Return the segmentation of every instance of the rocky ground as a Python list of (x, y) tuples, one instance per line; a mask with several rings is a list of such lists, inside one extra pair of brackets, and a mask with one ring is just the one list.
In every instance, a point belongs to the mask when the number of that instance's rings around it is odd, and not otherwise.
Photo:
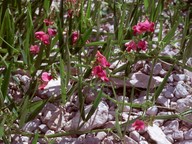
[[(177, 118), (169, 119), (155, 119), (152, 125), (147, 125), (144, 131), (136, 131), (133, 127), (129, 126), (125, 127), (127, 131), (123, 140), (119, 138), (117, 134), (107, 131), (107, 128), (111, 128), (115, 126), (115, 111), (118, 106), (106, 98), (103, 98), (94, 114), (80, 129), (80, 131), (87, 132), (86, 134), (73, 134), (65, 136), (59, 136), (51, 139), (39, 138), (38, 143), (41, 144), (47, 144), (49, 140), (56, 144), (90, 144), (88, 143), (97, 144), (119, 144), (123, 143), (128, 144), (190, 144), (192, 143), (192, 121), (192, 114), (187, 115), (183, 120)], [(30, 133), (38, 132), (45, 135), (53, 134), (71, 131), (75, 130), (78, 126), (78, 123), (83, 124), (78, 106), (79, 105), (77, 96), (74, 92), (74, 94), (67, 103), (63, 106), (59, 100), (52, 102), (48, 102), (44, 108), (34, 120), (29, 122), (23, 127), (23, 131)], [(149, 116), (158, 116), (178, 114), (181, 112), (188, 110), (192, 108), (192, 73), (176, 65), (168, 79), (167, 83), (154, 106), (147, 109), (146, 114)], [(130, 75), (130, 79), (126, 81), (126, 87), (129, 92), (132, 84), (137, 89), (133, 102), (140, 104), (144, 103), (146, 99), (146, 91), (150, 73), (152, 69), (152, 65), (151, 61), (139, 61), (134, 65), (132, 74)], [(150, 92), (153, 94), (156, 88), (163, 80), (171, 65), (162, 61), (158, 61), (154, 67), (152, 82), (150, 86)], [(60, 93), (60, 77), (56, 80), (51, 80), (43, 91), (37, 91), (34, 101), (48, 98), (51, 96), (57, 97)], [(111, 87), (105, 87), (105, 94), (119, 102), (129, 102), (130, 96), (129, 94), (124, 98), (122, 93), (124, 81), (117, 78), (110, 78), (110, 81), (113, 82), (117, 92), (117, 97), (114, 97)], [(132, 108), (126, 105), (119, 113), (120, 116), (119, 123), (125, 123), (128, 119), (132, 119), (143, 114), (141, 109)], [(88, 113), (97, 95), (98, 91), (89, 87), (84, 87), (82, 91), (86, 97), (85, 102), (85, 113)], [(33, 140), (28, 137), (15, 134), (12, 137), (12, 144), (27, 144)], [(178, 50), (169, 44), (161, 54), (164, 55), (173, 56), (177, 54)], [(30, 79), (27, 75), (19, 73), (14, 75), (24, 83), (24, 89), (27, 89)], [(107, 23), (100, 31), (113, 32), (113, 25)], [(14, 91), (14, 96), (18, 99), (22, 99), (22, 95), (18, 90)], [(187, 61), (187, 66), (192, 66), (192, 58)], [(13, 93), (14, 83), (10, 89), (10, 93)], [(113, 63), (110, 67), (114, 67)]]

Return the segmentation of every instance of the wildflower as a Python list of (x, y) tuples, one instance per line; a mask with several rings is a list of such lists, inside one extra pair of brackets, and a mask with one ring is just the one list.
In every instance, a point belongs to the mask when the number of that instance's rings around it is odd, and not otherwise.
[(71, 38), (72, 40), (72, 44), (75, 44), (77, 41), (79, 37), (79, 33), (75, 31), (74, 33), (73, 31)]
[(35, 37), (40, 40), (46, 45), (50, 44), (50, 39), (49, 35), (42, 31), (37, 31), (39, 32), (35, 32)]
[(97, 61), (101, 66), (105, 68), (110, 66), (110, 64), (107, 60), (105, 56), (103, 56), (98, 50), (96, 56)]
[(30, 50), (31, 53), (34, 54), (38, 54), (39, 52), (39, 46), (37, 45), (31, 45)]
[(48, 34), (46, 34), (41, 37), (41, 41), (46, 45), (49, 45), (50, 43), (50, 38)]
[(45, 72), (43, 72), (41, 76), (42, 81), (45, 82), (49, 82), (52, 78), (52, 77), (49, 73)]
[(125, 43), (126, 49), (129, 53), (131, 50), (136, 50), (137, 48), (137, 44), (133, 41), (129, 41), (131, 42)]
[(141, 40), (139, 41), (137, 46), (139, 50), (140, 50), (140, 49), (145, 51), (147, 48), (147, 43), (148, 45), (147, 41), (143, 40)]
[(142, 27), (141, 28), (140, 27), (141, 31), (148, 32), (153, 32), (154, 30), (154, 23), (153, 22), (149, 22), (147, 18), (145, 21), (145, 22), (140, 23), (138, 24)]
[(49, 28), (48, 28), (48, 32), (49, 36), (54, 36), (58, 33), (57, 32), (55, 29)]
[(105, 69), (104, 71), (101, 66), (95, 66), (92, 71), (92, 74), (99, 77), (100, 79), (106, 82), (110, 81), (109, 80), (107, 77)]
[(46, 34), (46, 33), (42, 31), (37, 31), (39, 32), (35, 32), (35, 37), (40, 40), (41, 40), (42, 36)]
[(147, 32), (154, 32), (154, 23), (153, 22), (149, 22), (149, 20), (147, 19), (143, 22), (141, 22), (131, 28), (133, 29), (135, 36), (137, 34), (141, 34)]
[(53, 25), (55, 23), (53, 22), (48, 19), (44, 19), (44, 21), (43, 22), (47, 25), (45, 26)]
[(132, 127), (134, 127), (136, 131), (137, 130), (144, 130), (145, 126), (145, 123), (141, 120), (137, 120), (132, 124)]
[(43, 90), (51, 79), (52, 79), (52, 77), (49, 73), (45, 72), (43, 72), (41, 76), (42, 83), (41, 84), (39, 87), (40, 90)]

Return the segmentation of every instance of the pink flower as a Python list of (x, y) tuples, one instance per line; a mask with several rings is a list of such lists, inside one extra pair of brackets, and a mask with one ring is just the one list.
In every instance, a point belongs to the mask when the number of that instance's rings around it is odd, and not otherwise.
[(36, 38), (42, 41), (45, 45), (49, 45), (50, 43), (50, 39), (49, 35), (42, 31), (38, 31), (40, 32), (36, 32), (35, 35)]
[(43, 72), (41, 76), (42, 83), (41, 84), (38, 89), (42, 90), (46, 87), (48, 83), (52, 78), (52, 77), (49, 73), (45, 72)]
[(74, 33), (73, 31), (71, 38), (72, 40), (72, 44), (75, 44), (77, 41), (79, 37), (79, 33), (75, 31)]
[(47, 25), (45, 26), (53, 25), (55, 23), (49, 20), (50, 19), (45, 19), (43, 22)]
[(49, 28), (48, 28), (48, 32), (49, 36), (54, 36), (58, 33), (57, 32), (55, 29)]
[(35, 37), (40, 40), (41, 40), (42, 36), (46, 34), (46, 33), (42, 31), (37, 31), (39, 32), (35, 32)]
[(129, 53), (131, 50), (136, 50), (137, 48), (137, 44), (133, 41), (129, 41), (131, 42), (125, 43), (126, 49)]
[(41, 41), (46, 45), (49, 45), (50, 43), (50, 38), (48, 34), (46, 34), (41, 37)]
[(141, 22), (131, 28), (133, 29), (135, 36), (137, 34), (141, 34), (147, 32), (154, 32), (154, 23), (153, 22), (149, 22), (149, 20), (147, 19), (143, 22)]
[(42, 81), (45, 82), (49, 82), (52, 78), (52, 77), (49, 73), (45, 72), (43, 72), (41, 76)]
[(31, 53), (34, 54), (38, 54), (40, 49), (39, 50), (39, 46), (37, 45), (31, 45), (30, 50)]
[(110, 64), (107, 60), (105, 56), (103, 56), (98, 50), (96, 56), (97, 61), (101, 66), (105, 68), (105, 67), (109, 67), (110, 65)]
[(106, 82), (110, 81), (109, 80), (107, 77), (105, 69), (104, 71), (101, 66), (95, 66), (92, 71), (92, 74), (99, 77), (100, 79)]
[(147, 18), (144, 22), (139, 23), (139, 25), (142, 27), (140, 28), (142, 32), (143, 30), (145, 33), (145, 31), (149, 32), (153, 32), (154, 30), (154, 23), (153, 22), (149, 22)]
[(143, 40), (141, 40), (139, 41), (137, 46), (139, 50), (140, 50), (140, 49), (145, 51), (147, 49), (147, 45), (148, 45), (147, 41)]
[(134, 127), (136, 131), (137, 130), (144, 130), (145, 126), (145, 123), (141, 120), (137, 120), (132, 124), (132, 127)]

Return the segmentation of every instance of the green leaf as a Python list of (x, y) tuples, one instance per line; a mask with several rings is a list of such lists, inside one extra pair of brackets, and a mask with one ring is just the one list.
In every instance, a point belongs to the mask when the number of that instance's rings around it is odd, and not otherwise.
[(78, 87), (78, 94), (79, 106), (81, 117), (84, 121), (85, 120), (85, 116), (84, 105), (84, 97), (82, 93), (82, 87), (83, 89), (82, 82), (82, 78), (83, 77), (79, 76)]
[(27, 109), (28, 113), (29, 113), (27, 119), (26, 117), (26, 122), (27, 122), (34, 119), (44, 107), (51, 97), (50, 98), (46, 100), (36, 101), (29, 104), (28, 105)]
[(149, 1), (148, 0), (144, 0), (144, 5), (146, 10), (147, 10), (149, 5)]
[(120, 138), (122, 138), (122, 134), (121, 127), (119, 123), (119, 119), (118, 116), (119, 118), (119, 113), (117, 109), (116, 108), (115, 115), (115, 126), (118, 134)]
[(1, 87), (1, 90), (5, 100), (5, 97), (6, 99), (9, 84), (11, 74), (12, 66), (12, 62), (11, 62), (8, 67), (5, 71), (4, 80)]
[(39, 136), (39, 133), (36, 132), (32, 142), (32, 144), (37, 144)]
[(66, 81), (66, 72), (64, 70), (64, 62), (62, 58), (60, 56), (60, 68), (61, 82), (61, 96), (63, 104), (67, 103), (66, 102), (67, 95), (66, 94), (67, 89), (66, 88), (66, 84), (67, 86)]
[(86, 121), (88, 121), (94, 113), (96, 109), (97, 109), (103, 95), (102, 92), (103, 94), (102, 89), (103, 85), (101, 88), (101, 89), (98, 94), (94, 102), (93, 103), (93, 104), (85, 120)]

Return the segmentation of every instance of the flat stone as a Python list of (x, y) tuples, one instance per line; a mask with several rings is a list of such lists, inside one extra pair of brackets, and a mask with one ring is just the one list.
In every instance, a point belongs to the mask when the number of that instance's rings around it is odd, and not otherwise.
[(177, 75), (173, 75), (174, 80), (177, 81), (185, 81), (186, 79), (186, 75), (184, 74), (175, 74)]
[(174, 94), (171, 92), (166, 90), (164, 93), (164, 96), (169, 99), (174, 97)]
[(96, 138), (100, 139), (98, 140), (102, 140), (108, 135), (104, 132), (98, 132), (96, 136)]
[(182, 141), (184, 137), (183, 132), (184, 131), (177, 131), (179, 130), (175, 131), (172, 135), (172, 138), (175, 140), (181, 141), (181, 139)]
[(190, 129), (190, 130), (184, 133), (184, 139), (188, 140), (192, 140), (192, 129)]
[(148, 126), (147, 132), (152, 140), (153, 140), (158, 144), (170, 144), (172, 143), (168, 141), (166, 137), (166, 136), (161, 129), (161, 127), (160, 129), (157, 125), (153, 124), (153, 126)]
[[(108, 119), (108, 115), (109, 109), (108, 104), (107, 106), (104, 102), (100, 102), (97, 109), (96, 110), (89, 120), (86, 123), (85, 121), (84, 125), (79, 129), (83, 131), (87, 130), (91, 130), (95, 128), (100, 127), (104, 125)], [(76, 115), (69, 121), (68, 121), (64, 127), (65, 130), (73, 130), (78, 128), (79, 120), (80, 122), (80, 126), (83, 122), (83, 120), (81, 118), (79, 110)], [(90, 110), (92, 106), (93, 105), (89, 105), (85, 107), (85, 114), (87, 117), (87, 115)]]
[(159, 75), (162, 69), (162, 67), (161, 63), (156, 63), (158, 64), (155, 64), (153, 72), (154, 75)]
[(167, 129), (175, 131), (178, 131), (179, 127), (179, 123), (178, 120), (171, 120), (173, 121), (169, 121), (164, 124), (166, 130)]
[(136, 141), (126, 135), (125, 134), (124, 140), (125, 144), (138, 144)]
[(163, 106), (170, 107), (169, 104), (170, 106), (170, 99), (165, 98), (164, 96), (160, 95), (157, 100), (157, 103)]
[(192, 144), (192, 140), (182, 140), (184, 141), (177, 142), (174, 144)]
[(140, 134), (136, 131), (132, 131), (131, 133), (130, 131), (129, 137), (138, 142), (140, 141)]
[(151, 106), (153, 107), (148, 108), (146, 112), (147, 115), (155, 115), (153, 116), (157, 115), (158, 109), (156, 106)]
[(186, 89), (182, 84), (177, 84), (175, 88), (174, 93), (177, 98), (181, 98), (186, 97), (189, 93)]
[(34, 132), (34, 130), (36, 130), (41, 123), (39, 119), (35, 119), (33, 120), (28, 122), (24, 125), (23, 130), (27, 132)]

